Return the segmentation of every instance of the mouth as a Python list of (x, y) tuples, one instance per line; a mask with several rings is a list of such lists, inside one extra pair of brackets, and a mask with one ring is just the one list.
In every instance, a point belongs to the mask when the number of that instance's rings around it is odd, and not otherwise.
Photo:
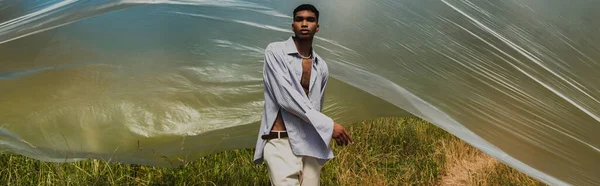
[(311, 32), (310, 31), (306, 29), (303, 29), (299, 31), (303, 34), (307, 34)]

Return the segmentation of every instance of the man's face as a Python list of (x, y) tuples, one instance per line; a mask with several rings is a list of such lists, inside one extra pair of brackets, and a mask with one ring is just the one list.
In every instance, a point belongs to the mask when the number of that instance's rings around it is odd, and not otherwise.
[(319, 27), (316, 16), (312, 11), (304, 10), (302, 11), (298, 11), (294, 17), (294, 21), (293, 21), (292, 25), (293, 33), (294, 31), (296, 37), (300, 39), (310, 39), (319, 31)]

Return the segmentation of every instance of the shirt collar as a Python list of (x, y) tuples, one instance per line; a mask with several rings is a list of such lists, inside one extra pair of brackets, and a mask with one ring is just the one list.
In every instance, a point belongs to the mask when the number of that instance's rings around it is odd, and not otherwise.
[[(293, 39), (293, 36), (290, 36), (285, 42), (284, 52), (289, 55), (290, 54), (298, 54), (297, 47), (296, 49), (295, 43)], [(313, 56), (312, 57), (315, 61), (315, 63), (318, 63), (319, 59), (319, 57), (315, 52), (313, 48), (312, 51)]]

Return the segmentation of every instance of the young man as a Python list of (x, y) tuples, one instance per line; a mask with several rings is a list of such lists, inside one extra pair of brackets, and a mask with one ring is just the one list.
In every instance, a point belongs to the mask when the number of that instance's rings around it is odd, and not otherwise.
[(254, 157), (254, 162), (258, 164), (264, 161), (268, 167), (272, 185), (319, 185), (321, 167), (325, 162), (334, 157), (329, 144), (331, 139), (335, 139), (338, 145), (346, 145), (353, 142), (346, 130), (339, 124), (335, 122), (329, 117), (321, 113), (324, 101), (324, 94), (329, 74), (327, 65), (323, 59), (314, 52), (312, 45), (314, 35), (319, 31), (319, 11), (312, 5), (304, 4), (297, 7), (293, 12), (293, 18), (292, 29), (295, 34), (285, 41), (274, 42), (269, 44), (265, 50), (264, 81), (264, 88), (265, 105)]

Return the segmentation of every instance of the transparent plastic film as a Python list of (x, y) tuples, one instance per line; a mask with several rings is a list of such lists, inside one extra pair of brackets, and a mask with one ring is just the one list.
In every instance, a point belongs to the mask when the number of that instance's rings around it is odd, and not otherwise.
[[(74, 161), (90, 158), (149, 165), (170, 166), (224, 150), (254, 147), (263, 106), (262, 70), (265, 46), (271, 42), (284, 40), (291, 36), (291, 11), (304, 1), (179, 0), (67, 1), (0, 0), (0, 147), (2, 151), (20, 154), (45, 161)], [(414, 0), (396, 1), (331, 0), (327, 1), (309, 1), (320, 10), (320, 31), (314, 41), (315, 50), (329, 65), (331, 80), (327, 86), (324, 113), (343, 124), (379, 117), (396, 116), (418, 116), (449, 132), (513, 168), (551, 185), (600, 185), (600, 125), (600, 87), (597, 83), (600, 55), (597, 17), (598, 1), (529, 0), (525, 1)]]

